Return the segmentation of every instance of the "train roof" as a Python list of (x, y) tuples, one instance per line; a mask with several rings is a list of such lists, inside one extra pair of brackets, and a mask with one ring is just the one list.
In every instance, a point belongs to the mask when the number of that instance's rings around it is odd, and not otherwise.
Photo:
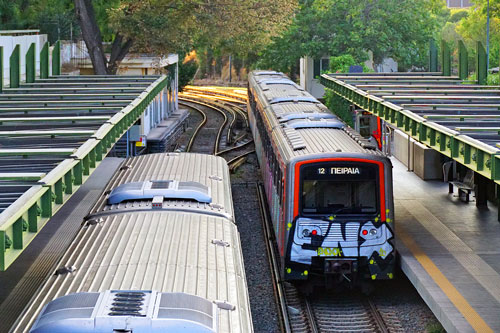
[[(91, 216), (113, 214), (128, 211), (147, 210), (151, 209), (153, 203), (151, 197), (133, 193), (134, 186), (126, 185), (133, 183), (153, 182), (152, 187), (165, 187), (162, 209), (166, 210), (189, 211), (224, 216), (232, 220), (234, 216), (231, 193), (230, 177), (226, 161), (222, 158), (205, 154), (187, 153), (161, 153), (159, 154), (149, 154), (127, 159), (117, 173), (111, 180), (103, 193), (91, 211)], [(110, 204), (109, 200), (114, 190), (121, 186), (125, 190), (120, 194), (128, 200)], [(186, 188), (190, 190), (192, 197), (186, 197)], [(126, 186), (132, 187), (132, 191), (127, 192)]]
[(252, 72), (249, 77), (250, 87), (254, 89), (254, 95), (265, 114), (268, 127), (272, 129), (274, 139), (284, 158), (289, 159), (306, 155), (332, 153), (359, 153), (383, 156), (383, 154), (377, 150), (375, 145), (362, 137), (355, 131), (330, 112), (327, 107), (299, 86), (282, 74), (262, 72)]
[[(228, 168), (224, 159), (210, 155), (183, 153), (167, 153), (146, 155), (127, 159), (112, 179), (68, 249), (58, 263), (54, 274), (47, 279), (18, 320), (12, 331), (28, 331), (40, 313), (45, 317), (47, 303), (69, 294), (85, 292), (136, 291), (152, 291), (162, 293), (182, 293), (199, 296), (217, 305), (217, 332), (249, 332), (253, 330), (239, 233), (232, 217), (233, 211)], [(154, 207), (150, 199), (137, 200), (122, 204), (107, 204), (110, 190), (131, 182), (139, 182), (150, 179), (200, 182), (211, 191), (212, 204), (200, 203), (194, 200), (165, 199), (162, 207)], [(224, 206), (217, 209), (214, 204)]]
[(19, 321), (15, 330), (31, 326), (46, 303), (59, 297), (78, 292), (100, 292), (108, 290), (153, 290), (163, 292), (180, 292), (200, 296), (213, 302), (222, 301), (230, 306), (234, 306), (234, 310), (219, 310), (218, 332), (244, 332), (251, 331), (250, 309), (238, 231), (235, 224), (225, 218), (188, 212), (151, 211), (131, 212), (103, 217), (97, 224), (89, 224), (82, 228), (66, 253), (58, 264), (58, 271), (67, 269), (75, 271), (50, 276)]

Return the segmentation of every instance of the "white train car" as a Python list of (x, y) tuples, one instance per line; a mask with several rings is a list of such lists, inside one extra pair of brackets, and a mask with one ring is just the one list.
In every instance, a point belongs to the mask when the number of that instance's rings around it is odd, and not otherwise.
[(253, 328), (239, 234), (234, 221), (229, 171), (225, 159), (208, 155), (185, 153), (163, 153), (135, 157), (125, 160), (121, 168), (114, 176), (93, 208), (72, 243), (59, 262), (54, 274), (43, 284), (13, 328), (12, 332), (195, 332), (252, 332)]
[(256, 71), (249, 74), (248, 105), (249, 121), (254, 139), (281, 260), (282, 276), (286, 281), (305, 282), (309, 285), (320, 284), (334, 285), (346, 281), (350, 283), (365, 280), (392, 279), (395, 261), (393, 200), (392, 193), (392, 166), (390, 161), (372, 144), (342, 122), (316, 99), (281, 73), (265, 71)]

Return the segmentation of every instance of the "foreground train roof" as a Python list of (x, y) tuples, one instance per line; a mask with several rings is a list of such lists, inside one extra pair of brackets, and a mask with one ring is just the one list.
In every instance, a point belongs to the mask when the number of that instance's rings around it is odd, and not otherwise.
[(498, 87), (471, 84), (467, 84), (456, 77), (443, 76), (439, 73), (355, 73), (350, 74), (322, 74), (321, 83), (332, 90), (338, 95), (394, 125), (419, 141), (452, 158), (488, 178), (500, 184), (500, 91)]
[(5, 270), (16, 258), (51, 217), (88, 177), (122, 134), (139, 118), (144, 110), (167, 85), (167, 76), (54, 76), (47, 79), (38, 79), (33, 83), (22, 84), (19, 88), (4, 88), (0, 95), (0, 270)]

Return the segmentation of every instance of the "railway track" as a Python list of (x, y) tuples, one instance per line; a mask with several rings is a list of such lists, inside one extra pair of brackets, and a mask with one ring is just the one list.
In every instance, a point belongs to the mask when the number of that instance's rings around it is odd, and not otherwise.
[[(179, 99), (179, 103), (192, 109), (199, 113), (202, 119), (193, 132), (184, 151), (194, 151), (222, 156), (226, 159), (232, 173), (247, 160), (248, 155), (254, 152), (253, 147), (253, 140), (249, 136), (247, 131), (248, 125), (248, 120), (246, 114), (240, 106), (232, 104), (226, 101), (222, 103), (211, 95), (204, 94), (200, 87), (197, 92), (184, 93)], [(234, 129), (237, 123), (238, 116), (242, 120), (243, 126), (242, 130), (237, 133)], [(209, 146), (208, 142), (214, 142), (213, 149), (208, 150)]]
[(274, 291), (280, 314), (282, 332), (310, 332), (314, 333), (325, 332), (375, 332), (379, 333), (398, 332), (403, 332), (399, 321), (391, 311), (382, 311), (370, 297), (354, 291), (340, 293), (324, 292), (307, 296), (303, 295), (294, 285), (281, 280), (279, 270), (279, 256), (277, 250), (264, 192), (263, 185), (258, 185), (259, 204), (261, 209), (264, 233), (270, 265), (274, 282)]

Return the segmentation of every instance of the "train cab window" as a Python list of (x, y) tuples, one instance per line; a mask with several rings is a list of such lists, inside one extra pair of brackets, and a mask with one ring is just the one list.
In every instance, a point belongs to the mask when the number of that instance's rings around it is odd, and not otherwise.
[(309, 166), (301, 168), (301, 210), (304, 215), (325, 214), (374, 214), (378, 212), (378, 201), (377, 166), (334, 166), (326, 164), (327, 165), (319, 165)]

